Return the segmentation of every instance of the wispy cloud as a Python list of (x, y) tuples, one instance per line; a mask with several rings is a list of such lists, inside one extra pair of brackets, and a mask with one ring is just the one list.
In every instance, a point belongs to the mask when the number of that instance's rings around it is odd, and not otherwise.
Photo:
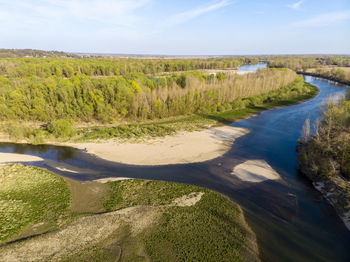
[(304, 1), (305, 0), (301, 0), (292, 4), (287, 5), (288, 7), (294, 9), (298, 9)]
[(304, 20), (295, 22), (291, 24), (294, 27), (321, 27), (328, 26), (334, 24), (340, 23), (345, 21), (350, 20), (350, 10), (345, 10), (347, 11), (330, 12), (330, 13), (323, 14)]
[(185, 23), (193, 19), (206, 13), (211, 12), (224, 7), (232, 4), (232, 1), (227, 0), (223, 0), (223, 1), (213, 3), (205, 6), (201, 6), (191, 10), (186, 11), (181, 13), (175, 14), (166, 19), (163, 24), (162, 27), (168, 27), (179, 24)]
[(32, 21), (47, 25), (54, 21), (61, 20), (67, 20), (84, 23), (87, 22), (94, 22), (106, 24), (113, 26), (128, 26), (132, 25), (139, 20), (139, 16), (135, 14), (136, 10), (147, 5), (147, 4), (153, 0), (42, 0), (31, 2), (24, 0), (16, 0), (8, 1), (0, 0), (1, 9), (6, 10), (7, 16), (14, 17), (9, 22), (17, 24), (21, 27), (24, 27), (27, 22)]

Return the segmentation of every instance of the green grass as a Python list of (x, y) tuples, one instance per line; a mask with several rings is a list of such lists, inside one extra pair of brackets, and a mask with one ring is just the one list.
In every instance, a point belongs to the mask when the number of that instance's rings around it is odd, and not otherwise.
[(244, 261), (244, 255), (242, 251), (247, 241), (247, 231), (240, 221), (241, 211), (238, 207), (222, 196), (212, 191), (205, 191), (201, 201), (191, 207), (176, 207), (168, 208), (162, 215), (161, 219), (143, 235), (143, 239), (146, 245), (146, 251), (153, 261), (164, 261), (165, 256), (170, 261)]
[(197, 187), (189, 185), (166, 182), (160, 181), (138, 180), (127, 180), (119, 182), (112, 182), (108, 183), (110, 186), (111, 190), (108, 197), (104, 203), (104, 207), (109, 211), (116, 210), (132, 206), (141, 205), (163, 205), (170, 204), (174, 199), (198, 190), (202, 190)]
[[(251, 235), (243, 221), (243, 215), (239, 206), (235, 204), (225, 197), (213, 191), (189, 185), (157, 181), (133, 180), (125, 180), (127, 181), (112, 182), (108, 183), (111, 187), (110, 196), (105, 202), (106, 209), (110, 211), (137, 205), (161, 206), (162, 212), (159, 220), (146, 230), (139, 236), (133, 239), (133, 245), (139, 246), (143, 243), (146, 253), (153, 261), (246, 261), (246, 250), (249, 249), (247, 242)], [(168, 206), (173, 200), (193, 192), (204, 192), (202, 198), (197, 204), (188, 207)]]
[(7, 166), (0, 168), (0, 180), (1, 184), (0, 191), (0, 242), (5, 241), (16, 235), (29, 225), (42, 222), (48, 223), (57, 227), (58, 220), (65, 216), (70, 204), (70, 193), (68, 188), (63, 179), (47, 171), (34, 167), (29, 167), (18, 164)]

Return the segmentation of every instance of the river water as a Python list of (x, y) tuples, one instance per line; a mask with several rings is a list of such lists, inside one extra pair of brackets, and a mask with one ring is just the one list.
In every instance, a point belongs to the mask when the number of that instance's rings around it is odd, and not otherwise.
[(242, 66), (238, 68), (238, 71), (249, 71), (254, 72), (258, 70), (258, 69), (262, 69), (267, 67), (267, 64), (265, 63), (259, 63), (257, 64), (247, 64)]
[[(209, 188), (226, 195), (239, 204), (243, 209), (248, 223), (256, 234), (263, 261), (350, 261), (350, 233), (336, 214), (334, 210), (325, 200), (318, 191), (314, 189), (309, 181), (299, 174), (295, 148), (305, 119), (310, 116), (311, 124), (320, 117), (320, 108), (329, 95), (344, 94), (347, 87), (329, 81), (306, 76), (307, 81), (317, 86), (320, 90), (319, 94), (313, 99), (301, 104), (265, 111), (254, 117), (234, 123), (231, 126), (250, 128), (250, 133), (236, 140), (230, 151), (223, 156), (213, 160), (201, 163), (147, 167), (127, 165), (110, 162), (89, 155), (79, 150), (67, 147), (40, 145), (25, 145), (9, 143), (0, 143), (0, 152), (10, 152), (34, 155), (62, 162), (94, 171), (79, 174), (52, 170), (59, 174), (79, 180), (87, 180), (108, 177), (127, 177), (171, 181), (192, 184)], [(282, 181), (267, 181), (259, 183), (251, 183), (242, 181), (231, 174), (233, 167), (240, 163), (253, 159), (264, 160), (280, 174)], [(245, 66), (245, 71), (254, 70)], [(34, 163), (40, 166), (45, 164), (41, 163)]]

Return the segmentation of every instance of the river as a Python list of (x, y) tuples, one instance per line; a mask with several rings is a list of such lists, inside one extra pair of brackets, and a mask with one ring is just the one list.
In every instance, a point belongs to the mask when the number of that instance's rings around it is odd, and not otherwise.
[[(114, 163), (91, 156), (79, 150), (67, 147), (40, 145), (27, 145), (8, 143), (0, 143), (0, 152), (10, 152), (34, 155), (44, 158), (64, 162), (71, 165), (93, 170), (99, 172), (79, 174), (52, 170), (59, 174), (79, 180), (88, 180), (112, 176), (117, 177), (126, 177), (173, 181), (192, 184), (209, 188), (225, 194), (242, 207), (248, 222), (256, 234), (263, 261), (350, 261), (350, 233), (336, 214), (334, 210), (325, 200), (318, 191), (313, 188), (311, 183), (298, 172), (297, 154), (295, 150), (305, 118), (310, 117), (312, 123), (320, 117), (320, 107), (329, 95), (338, 94), (344, 94), (347, 87), (333, 82), (306, 76), (306, 81), (317, 86), (320, 90), (319, 94), (313, 99), (303, 103), (291, 106), (265, 111), (258, 115), (232, 124), (234, 126), (250, 128), (250, 133), (236, 140), (230, 151), (223, 156), (213, 160), (202, 163), (160, 166), (136, 166)], [(266, 160), (280, 175), (283, 181), (267, 181), (259, 183), (243, 182), (231, 174), (233, 167), (240, 163), (252, 159)], [(245, 66), (244, 71), (256, 70)]]

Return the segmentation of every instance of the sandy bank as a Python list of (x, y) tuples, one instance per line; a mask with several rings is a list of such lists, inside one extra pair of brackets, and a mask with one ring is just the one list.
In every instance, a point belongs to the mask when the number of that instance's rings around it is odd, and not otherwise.
[(30, 162), (43, 161), (43, 159), (39, 157), (29, 155), (10, 153), (0, 153), (0, 164), (15, 163), (26, 162)]
[(201, 199), (204, 194), (203, 192), (193, 192), (189, 194), (176, 199), (173, 201), (173, 205), (183, 207), (193, 206), (194, 205), (201, 200)]
[(257, 183), (258, 182), (262, 182), (268, 180), (276, 180), (281, 179), (279, 175), (268, 163), (263, 160), (248, 160), (243, 163), (238, 165), (234, 167), (232, 174), (236, 176), (240, 179), (244, 181)]
[(199, 131), (189, 132), (183, 132), (173, 136), (168, 136), (163, 138), (159, 138), (140, 143), (122, 143), (114, 141), (107, 141), (99, 143), (74, 143), (64, 144), (81, 149), (86, 149), (87, 152), (107, 160), (126, 164), (139, 165), (160, 165), (184, 163), (203, 162), (220, 156), (227, 152), (235, 140), (239, 137), (248, 133), (247, 129), (228, 126), (223, 126)]

